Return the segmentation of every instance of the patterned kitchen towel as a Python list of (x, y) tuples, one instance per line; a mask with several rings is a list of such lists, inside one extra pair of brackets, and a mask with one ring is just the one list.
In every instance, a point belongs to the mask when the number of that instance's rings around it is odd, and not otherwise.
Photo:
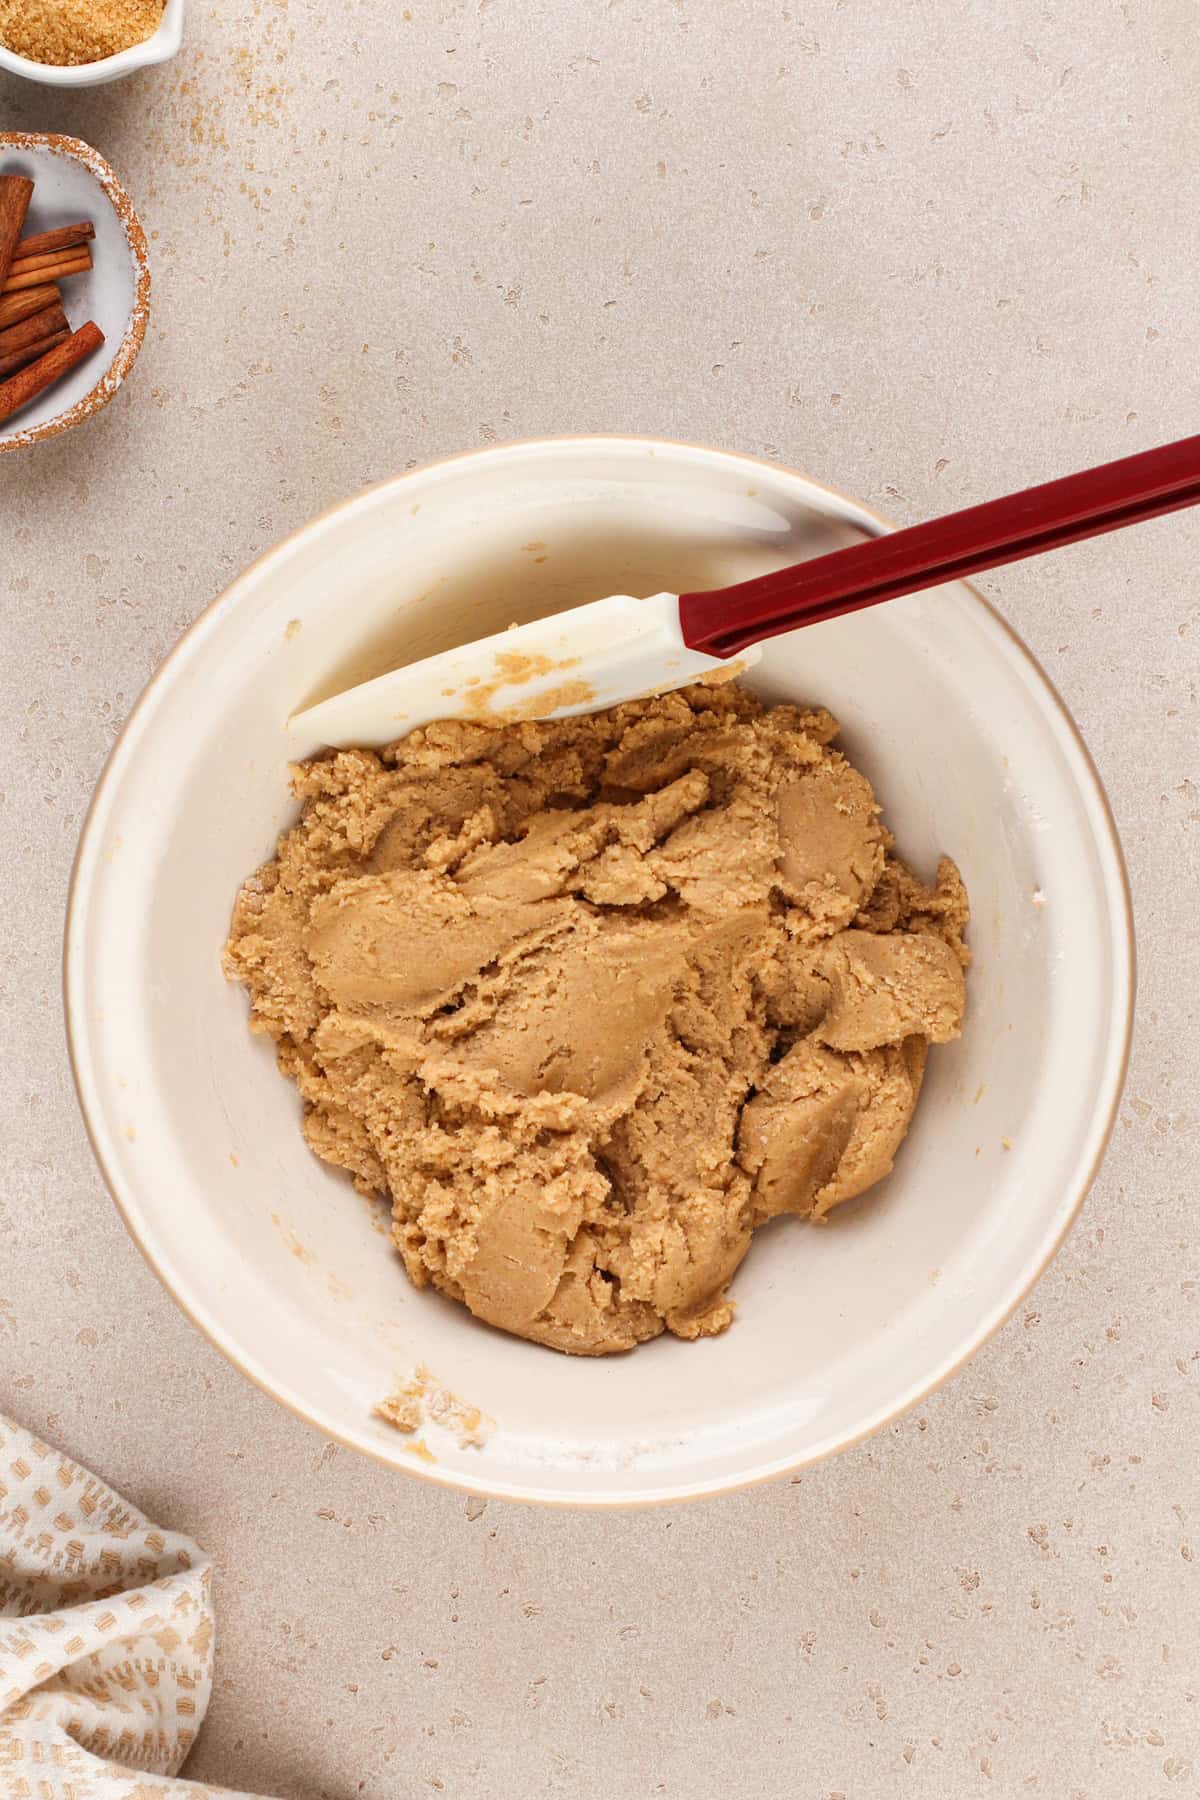
[(0, 1413), (0, 1795), (6, 1800), (217, 1800), (236, 1800), (227, 1789), (175, 1779), (204, 1718), (211, 1692), (214, 1630), (208, 1557), (179, 1534), (157, 1529), (103, 1483)]

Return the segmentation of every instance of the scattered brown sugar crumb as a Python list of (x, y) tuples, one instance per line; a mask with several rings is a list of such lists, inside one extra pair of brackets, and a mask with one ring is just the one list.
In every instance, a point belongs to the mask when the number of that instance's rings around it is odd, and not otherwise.
[(0, 43), (14, 53), (40, 63), (59, 66), (88, 64), (121, 52), (151, 37), (162, 23), (165, 0), (0, 0)]
[(374, 1408), (375, 1414), (403, 1433), (410, 1434), (429, 1424), (437, 1425), (453, 1434), (461, 1448), (482, 1447), (494, 1430), (494, 1422), (479, 1408), (463, 1400), (439, 1382), (426, 1365), (419, 1364), (412, 1378), (402, 1383)]

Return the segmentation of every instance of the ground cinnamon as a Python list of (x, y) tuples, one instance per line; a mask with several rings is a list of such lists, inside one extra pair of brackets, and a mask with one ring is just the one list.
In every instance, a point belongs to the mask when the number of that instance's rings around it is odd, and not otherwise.
[(118, 53), (150, 38), (161, 26), (165, 0), (0, 0), (0, 44), (17, 54), (39, 63), (61, 66), (91, 63)]
[(103, 345), (105, 336), (94, 322), (90, 321), (43, 356), (0, 384), (0, 423), (22, 409)]

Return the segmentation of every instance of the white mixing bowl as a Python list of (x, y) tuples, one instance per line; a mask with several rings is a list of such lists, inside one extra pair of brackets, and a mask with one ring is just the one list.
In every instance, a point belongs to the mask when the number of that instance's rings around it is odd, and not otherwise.
[[(235, 1365), (300, 1416), (396, 1468), (485, 1495), (566, 1503), (652, 1502), (708, 1494), (797, 1468), (871, 1433), (957, 1369), (1013, 1309), (1059, 1245), (1095, 1172), (1112, 1123), (1128, 1048), (1133, 980), (1131, 924), (1121, 854), (1103, 794), (1078, 733), (1029, 653), (975, 592), (956, 584), (771, 643), (753, 682), (768, 697), (825, 702), (843, 721), (843, 746), (874, 783), (903, 853), (928, 875), (942, 850), (958, 859), (974, 906), (968, 1021), (961, 1041), (934, 1050), (913, 1129), (888, 1182), (835, 1214), (824, 1230), (785, 1220), (760, 1233), (732, 1288), (738, 1318), (725, 1336), (689, 1345), (666, 1336), (623, 1358), (571, 1359), (494, 1332), (442, 1297), (411, 1289), (370, 1207), (305, 1147), (296, 1090), (277, 1073), (270, 1043), (247, 1032), (245, 995), (222, 979), (219, 958), (236, 889), (296, 813), (287, 788), (284, 720), (296, 707), (345, 681), (607, 593), (715, 586), (885, 528), (866, 510), (785, 469), (736, 455), (652, 440), (583, 438), (496, 448), (412, 472), (337, 507), (264, 557), (202, 615), (148, 686), (103, 774), (81, 842), (66, 930), (67, 1011), (78, 1090), (98, 1159), (132, 1234), (173, 1297)], [(429, 1462), (371, 1409), (418, 1362), (497, 1421), (486, 1448), (461, 1448), (440, 1429), (425, 1433)]]

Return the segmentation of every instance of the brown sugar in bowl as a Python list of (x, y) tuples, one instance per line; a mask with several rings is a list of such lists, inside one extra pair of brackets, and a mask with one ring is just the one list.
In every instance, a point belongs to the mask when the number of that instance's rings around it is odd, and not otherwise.
[(82, 140), (56, 134), (0, 132), (0, 174), (22, 174), (35, 183), (25, 230), (29, 235), (88, 218), (95, 225), (91, 270), (62, 282), (63, 304), (73, 330), (93, 319), (106, 336), (103, 348), (21, 412), (0, 423), (0, 454), (59, 436), (94, 416), (112, 399), (135, 362), (145, 334), (149, 313), (150, 276), (146, 238), (127, 192), (103, 156)]

